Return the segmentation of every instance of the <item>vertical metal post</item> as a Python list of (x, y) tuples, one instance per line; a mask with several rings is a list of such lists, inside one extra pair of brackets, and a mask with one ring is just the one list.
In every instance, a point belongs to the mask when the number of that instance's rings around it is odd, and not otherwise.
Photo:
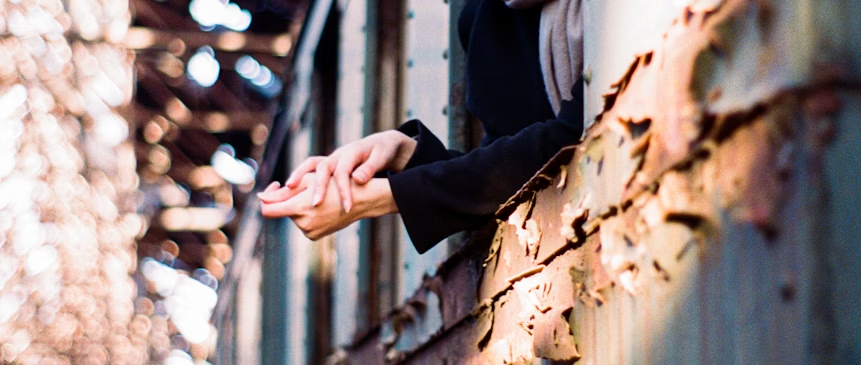
[(291, 309), (289, 303), (289, 297), (291, 293), (288, 283), (289, 254), (287, 241), (289, 220), (285, 219), (269, 220), (264, 224), (263, 261), (262, 298), (262, 309), (263, 313), (261, 345), (261, 363), (266, 365), (289, 364), (288, 353), (290, 346), (288, 333)]

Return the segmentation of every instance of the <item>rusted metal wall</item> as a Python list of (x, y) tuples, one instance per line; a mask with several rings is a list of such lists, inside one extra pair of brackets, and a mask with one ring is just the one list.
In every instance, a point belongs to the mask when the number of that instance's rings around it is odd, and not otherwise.
[[(861, 174), (859, 125), (861, 24), (844, 14), (857, 14), (861, 4), (849, 1), (682, 1), (672, 6), (624, 9), (622, 1), (586, 1), (587, 35), (587, 116), (597, 120), (581, 144), (564, 150), (499, 211), (500, 226), (487, 245), (473, 244), (450, 256), (406, 303), (398, 308), (374, 334), (349, 348), (352, 363), (479, 364), (574, 362), (589, 364), (618, 363), (861, 363), (861, 308), (856, 296), (861, 282), (861, 254), (855, 234), (861, 227), (861, 202), (856, 191)], [(607, 28), (648, 23), (649, 18), (666, 26), (662, 31), (630, 33)], [(598, 68), (609, 55), (630, 59), (625, 67)]]

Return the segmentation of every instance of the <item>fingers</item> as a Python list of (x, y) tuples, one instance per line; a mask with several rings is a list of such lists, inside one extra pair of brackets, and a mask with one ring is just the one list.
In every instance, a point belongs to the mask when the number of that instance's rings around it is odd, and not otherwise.
[(312, 202), (312, 206), (319, 206), (322, 202), (325, 196), (334, 166), (333, 167), (329, 160), (323, 160), (317, 165), (316, 172), (316, 181), (314, 186)]
[(272, 188), (272, 184), (265, 191), (257, 194), (258, 198), (261, 202), (268, 203), (272, 203), (281, 202), (289, 199), (297, 195), (306, 189), (304, 188), (290, 188), (286, 186), (279, 189), (273, 190), (269, 190)]
[(298, 208), (297, 206), (298, 202), (294, 200), (286, 200), (272, 203), (268, 203), (264, 202), (261, 205), (261, 214), (266, 218), (279, 218), (288, 217), (296, 214)]
[(274, 181), (268, 185), (265, 190), (257, 193), (258, 198), (263, 201), (272, 201), (275, 197), (273, 192), (276, 191), (280, 188), (280, 182)]
[(284, 185), (293, 188), (298, 187), (304, 176), (308, 173), (315, 171), (320, 163), (326, 159), (322, 156), (314, 156), (308, 158), (304, 161), (293, 171), (288, 179)]
[(264, 193), (274, 191), (280, 188), (280, 183), (277, 181), (273, 181), (273, 182), (269, 184), (265, 190), (263, 191)]
[(371, 180), (376, 173), (384, 169), (387, 163), (387, 159), (377, 149), (373, 149), (365, 162), (353, 171), (352, 176), (355, 181), (359, 184), (365, 184)]
[(333, 175), (338, 189), (344, 211), (349, 213), (352, 208), (353, 203), (352, 198), (351, 183), (350, 179), (355, 167), (362, 162), (362, 156), (358, 153), (353, 153), (351, 154), (344, 154), (338, 163), (338, 164)]

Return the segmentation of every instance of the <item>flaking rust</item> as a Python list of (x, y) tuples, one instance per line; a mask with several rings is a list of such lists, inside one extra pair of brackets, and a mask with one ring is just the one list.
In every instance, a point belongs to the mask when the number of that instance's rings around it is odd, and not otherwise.
[(478, 339), (476, 345), (479, 349), (483, 349), (486, 345), (493, 327), (494, 318), (493, 301), (486, 298), (476, 310), (477, 314), (476, 315)]
[(581, 356), (577, 348), (576, 341), (572, 333), (569, 321), (569, 317), (573, 308), (569, 306), (564, 308), (556, 308), (537, 319), (536, 328), (533, 338), (533, 352), (536, 357), (557, 361), (572, 361), (580, 358)]

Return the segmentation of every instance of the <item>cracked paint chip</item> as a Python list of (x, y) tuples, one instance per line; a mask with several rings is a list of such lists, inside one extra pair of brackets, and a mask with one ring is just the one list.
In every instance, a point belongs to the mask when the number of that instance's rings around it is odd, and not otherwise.
[(519, 327), (523, 329), (525, 331), (531, 336), (533, 335), (535, 327), (535, 316), (536, 315), (532, 314), (526, 320), (520, 321), (517, 323)]
[(638, 292), (636, 282), (638, 270), (636, 266), (632, 268), (619, 274), (618, 280), (621, 286), (632, 296), (636, 296)]
[(488, 364), (510, 364), (513, 358), (512, 349), (509, 341), (503, 339), (499, 339), (490, 344), (487, 349), (482, 355)]
[(539, 318), (535, 326), (535, 333), (533, 339), (533, 352), (536, 357), (558, 361), (569, 361), (579, 359), (581, 356), (577, 348), (576, 342), (567, 319), (573, 307), (568, 307), (554, 310)]
[(524, 278), (540, 272), (546, 267), (543, 263), (530, 268), (507, 279), (508, 283), (514, 283)]
[(568, 173), (567, 166), (563, 165), (564, 166), (560, 166), (560, 170), (559, 177), (560, 177), (559, 181), (556, 186), (558, 188), (563, 188), (565, 187), (567, 183)]
[(477, 318), (477, 329), (479, 337), (476, 345), (481, 349), (486, 345), (493, 326), (494, 316), (493, 300), (487, 299), (481, 305)]
[(537, 223), (534, 219), (529, 219), (524, 223), (525, 228), (518, 228), (516, 233), (518, 238), (525, 247), (527, 256), (534, 258), (537, 256), (538, 247), (542, 236), (542, 232)]
[(544, 282), (530, 288), (528, 291), (528, 298), (530, 302), (539, 312), (544, 313), (553, 308), (551, 306), (546, 304), (548, 301), (550, 295), (550, 291), (552, 287), (552, 282)]
[(575, 227), (583, 225), (588, 219), (589, 215), (589, 209), (585, 209), (581, 207), (573, 208), (570, 203), (566, 203), (563, 209), (561, 216), (562, 223), (560, 226), (560, 235), (569, 241), (574, 242), (574, 239), (577, 238), (577, 232)]
[(498, 256), (499, 250), (501, 246), (503, 236), (500, 231), (497, 231), (489, 249), (488, 255), (486, 259), (484, 260), (483, 265), (485, 268), (495, 257), (498, 261)]

